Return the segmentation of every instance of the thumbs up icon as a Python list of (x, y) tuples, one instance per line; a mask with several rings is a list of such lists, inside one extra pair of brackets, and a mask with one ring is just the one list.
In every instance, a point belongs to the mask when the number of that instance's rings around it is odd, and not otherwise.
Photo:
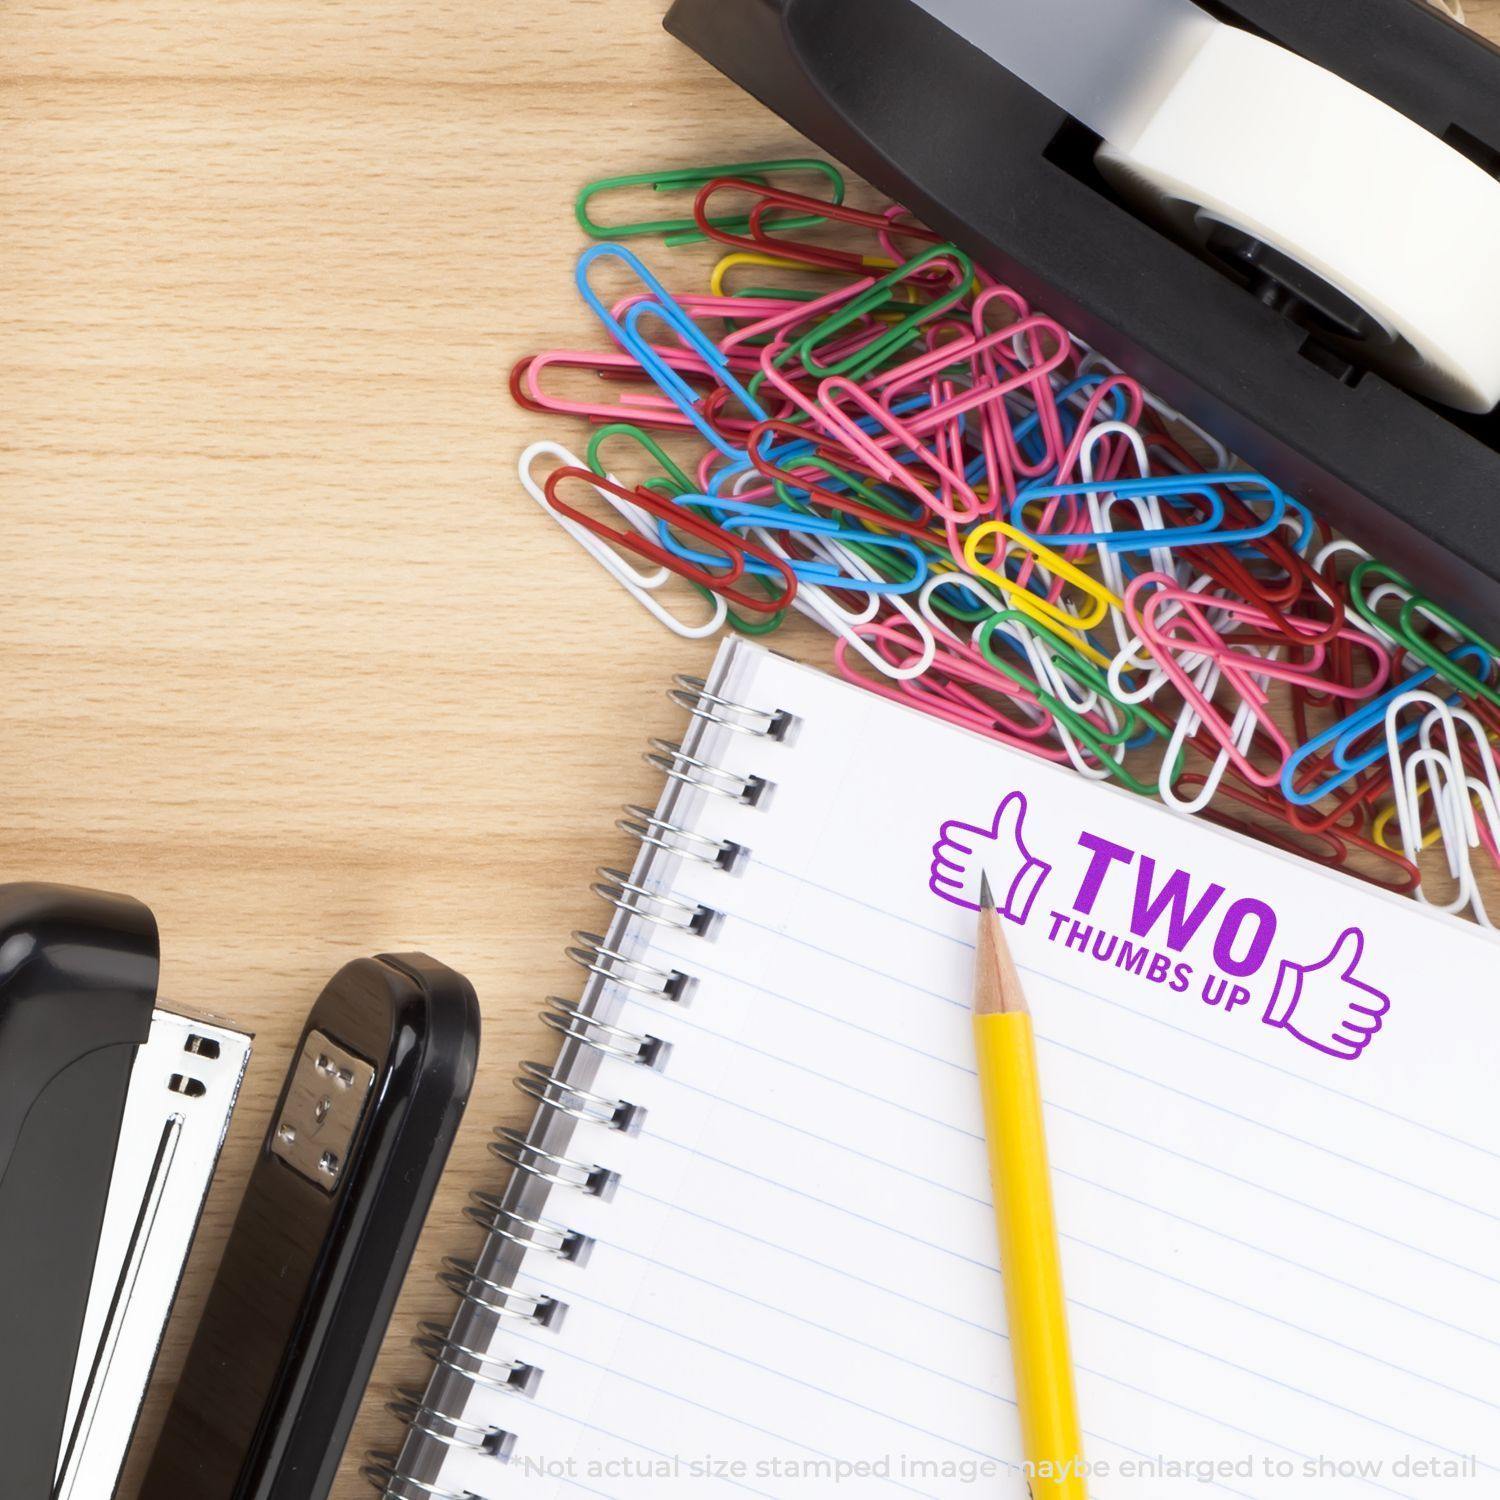
[(1364, 933), (1356, 927), (1344, 931), (1327, 957), (1309, 966), (1282, 961), (1275, 987), (1264, 1018), (1266, 1024), (1283, 1028), (1307, 1045), (1341, 1060), (1356, 1060), (1379, 1031), (1390, 1004), (1388, 996), (1355, 976), (1364, 950)]
[(1028, 803), (1025, 794), (1014, 790), (1000, 802), (989, 825), (968, 824), (953, 819), (943, 824), (933, 850), (929, 889), (941, 898), (971, 910), (979, 910), (980, 875), (987, 875), (998, 907), (1013, 921), (1024, 924), (1034, 901), (1052, 866), (1030, 854), (1022, 831)]

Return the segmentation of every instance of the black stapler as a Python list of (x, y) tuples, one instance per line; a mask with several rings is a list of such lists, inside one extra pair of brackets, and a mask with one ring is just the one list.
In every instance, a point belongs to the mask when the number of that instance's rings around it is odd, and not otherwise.
[(10, 885), (0, 892), (0, 1338), (8, 1357), (0, 1362), (0, 1436), (17, 1500), (43, 1500), (51, 1491), (71, 1382), (136, 1049), (148, 1040), (158, 979), (158, 939), (151, 911), (127, 897), (38, 885)]
[[(1372, 327), (1368, 311), (1245, 233), (1219, 233), (1206, 243), (1188, 244), (1134, 204), (1100, 165), (1101, 136), (998, 62), (972, 34), (997, 25), (978, 0), (678, 0), (665, 21), (669, 30), (809, 137), (917, 215), (1170, 403), (1493, 638), (1500, 633), (1500, 411), (1459, 408), (1393, 380), (1359, 352)], [(1423, 129), (1481, 171), (1500, 177), (1500, 52), (1423, 0), (1200, 0), (1211, 19), (1252, 33), (1343, 80)], [(1500, 243), (1466, 243), (1460, 234), (1452, 256), (1494, 258)], [(1067, 47), (1059, 5), (1033, 3)], [(965, 36), (934, 13), (969, 18)], [(1396, 214), (1406, 187), (1392, 183)]]
[(0, 1448), (5, 1454), (6, 1500), (101, 1500), (113, 1492), (248, 1054), (248, 1038), (156, 1009), (159, 957), (156, 922), (148, 907), (126, 896), (41, 884), (0, 884), (0, 1351)]

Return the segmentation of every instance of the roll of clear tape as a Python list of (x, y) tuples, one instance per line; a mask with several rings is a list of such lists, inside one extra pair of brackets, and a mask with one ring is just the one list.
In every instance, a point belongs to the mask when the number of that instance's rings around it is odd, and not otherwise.
[[(1343, 79), (1265, 39), (1218, 21), (1191, 0), (913, 0), (923, 9), (1080, 121), (1107, 143), (1096, 159), (1106, 178), (1144, 213), (1200, 247), (1222, 226), (1269, 247), (1357, 304), (1375, 328), (1346, 353), (1351, 364), (1379, 370), (1410, 390), (1461, 410), (1486, 413), (1500, 403), (1500, 278), (1488, 270), (1500, 248), (1500, 183), (1430, 132)], [(1454, 14), (1453, 0), (1435, 2)]]
[(1178, 236), (1203, 247), (1220, 225), (1270, 246), (1355, 302), (1378, 327), (1349, 357), (1417, 393), (1466, 412), (1486, 413), (1500, 403), (1500, 277), (1493, 269), (1500, 250), (1500, 183), (1438, 138), (1376, 98), (1274, 43), (1227, 25), (1213, 27), (1129, 138), (1110, 140), (1096, 155), (1100, 171), (1122, 195)]

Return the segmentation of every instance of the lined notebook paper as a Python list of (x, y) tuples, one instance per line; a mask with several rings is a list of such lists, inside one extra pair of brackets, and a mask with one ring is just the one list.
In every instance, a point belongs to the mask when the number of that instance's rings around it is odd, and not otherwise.
[(633, 1131), (567, 1121), (566, 1158), (618, 1174), (612, 1195), (555, 1187), (542, 1216), (593, 1241), (581, 1265), (536, 1249), (512, 1264), (515, 1290), (566, 1309), (551, 1327), (467, 1311), (453, 1338), (541, 1371), (530, 1395), (446, 1382), (464, 1423), (505, 1432), (509, 1459), (414, 1441), (403, 1460), (437, 1490), (487, 1497), (1024, 1496), (1025, 1491), (968, 1015), (979, 866), (1002, 900), (1035, 1015), (1093, 1496), (1106, 1500), (1215, 1495), (1329, 1500), (1500, 1495), (1500, 1020), (1495, 939), (1469, 926), (923, 717), (742, 642), (725, 647), (710, 686), (725, 698), (791, 716), (781, 740), (700, 723), (694, 758), (765, 785), (753, 803), (674, 786), (662, 816), (702, 837), (743, 847), (731, 868), (660, 856), (641, 862), (636, 881), (715, 915), (706, 935), (642, 920), (617, 924), (614, 940), (642, 969), (690, 977), (679, 1001), (614, 982), (595, 987), (597, 1014), (670, 1047), (656, 1068), (595, 1056), (592, 1093), (636, 1106)]

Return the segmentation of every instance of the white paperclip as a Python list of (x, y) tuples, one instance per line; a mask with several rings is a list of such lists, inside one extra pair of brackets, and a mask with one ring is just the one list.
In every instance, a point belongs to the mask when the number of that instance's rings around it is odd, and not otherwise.
[[(856, 614), (843, 608), (825, 587), (799, 579), (798, 590), (791, 606), (849, 645), (859, 656), (883, 675), (897, 681), (913, 680), (925, 674), (935, 660), (936, 640), (925, 622), (900, 596), (870, 594), (866, 606)], [(859, 635), (855, 627), (872, 622), (879, 613), (883, 601), (890, 603), (915, 629), (923, 647), (916, 660), (906, 667), (896, 667), (886, 660)], [(802, 539), (827, 562), (851, 575), (877, 582), (879, 575), (863, 561), (832, 538), (807, 534)], [(753, 532), (757, 541), (784, 560), (793, 561), (777, 534), (758, 529)]]
[[(715, 593), (708, 619), (697, 625), (679, 618), (654, 597), (653, 592), (675, 575), (664, 566), (649, 571), (636, 568), (618, 551), (588, 529), (555, 510), (532, 472), (538, 458), (545, 457), (570, 467), (588, 467), (562, 445), (545, 440), (530, 445), (520, 457), (519, 472), (523, 486), (540, 507), (658, 621), (685, 639), (704, 639), (717, 633), (727, 621), (727, 603)], [(617, 512), (633, 529), (654, 542), (657, 538), (655, 522), (645, 511), (596, 486), (595, 491), (601, 501)]]
[[(1160, 498), (1155, 495), (1124, 497), (1094, 493), (1086, 497), (1092, 530), (1097, 533), (1114, 532), (1114, 508), (1122, 505), (1135, 513), (1145, 531), (1161, 536), (1165, 531)], [(1112, 436), (1124, 437), (1132, 451), (1139, 477), (1150, 477), (1150, 462), (1143, 438), (1136, 429), (1122, 422), (1113, 421), (1097, 424), (1086, 436), (1078, 454), (1083, 482), (1095, 482), (1095, 450), (1099, 443)], [(1122, 553), (1101, 542), (1096, 546), (1102, 582), (1115, 596), (1123, 598), (1127, 587)], [(1150, 547), (1151, 570), (1176, 579), (1179, 572), (1169, 541)], [(1110, 605), (1108, 611), (1118, 647), (1123, 649), (1132, 638), (1123, 608)]]
[[(1217, 468), (1225, 471), (1234, 465), (1235, 460), (1223, 443), (1217, 438), (1157, 396), (1143, 387), (1141, 393), (1144, 404), (1159, 415), (1166, 424), (1179, 426), (1208, 449)], [(1092, 374), (1097, 369), (1111, 375), (1123, 375), (1124, 371), (1097, 351), (1091, 349), (1078, 366), (1078, 376)]]
[(931, 574), (917, 593), (917, 609), (932, 628), (953, 640), (962, 642), (963, 638), (948, 622), (941, 618), (932, 602), (932, 596), (941, 587), (955, 587), (971, 595), (997, 615), (1010, 607), (982, 582), (969, 573), (956, 570)]
[[(1405, 859), (1417, 864), (1423, 851), (1425, 831), (1421, 811), (1424, 781), (1431, 803), (1444, 858), (1456, 890), (1447, 902), (1437, 902), (1424, 885), (1415, 892), (1417, 900), (1439, 912), (1454, 913), (1469, 908), (1483, 925), (1490, 926), (1471, 858), (1480, 841), (1473, 803), (1477, 793), (1493, 838), (1493, 811), (1500, 802), (1500, 785), (1487, 735), (1471, 713), (1455, 709), (1433, 693), (1415, 689), (1398, 697), (1387, 707), (1385, 727), (1397, 821)], [(1459, 723), (1475, 737), (1486, 776), (1481, 780), (1470, 777), (1464, 764)], [(1400, 736), (1402, 718), (1413, 708), (1423, 711), (1415, 748), (1403, 758)], [(1434, 743), (1439, 730), (1444, 744)]]

